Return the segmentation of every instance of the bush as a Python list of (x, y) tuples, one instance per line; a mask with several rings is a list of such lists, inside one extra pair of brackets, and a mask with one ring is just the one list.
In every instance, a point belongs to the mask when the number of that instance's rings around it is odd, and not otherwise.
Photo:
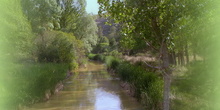
[(78, 59), (82, 58), (83, 55), (84, 57), (84, 51), (83, 47), (82, 42), (78, 40), (73, 36), (71, 34), (63, 33), (65, 32), (49, 31), (45, 31), (42, 36), (41, 36), (36, 40), (38, 48), (36, 54), (37, 52), (38, 60), (41, 62), (57, 62), (66, 63), (70, 63), (74, 60)]
[(104, 62), (107, 66), (108, 69), (112, 68), (110, 69), (116, 69), (116, 68), (119, 64), (120, 60), (118, 58), (111, 56), (106, 56), (99, 54), (90, 54), (88, 55), (89, 59), (100, 61)]
[(123, 54), (117, 51), (118, 50), (114, 50), (110, 52), (109, 55), (112, 56), (117, 57), (121, 57), (122, 55)]
[(111, 65), (110, 68), (112, 68), (113, 70), (117, 70), (116, 69), (120, 63), (120, 60), (116, 58), (115, 58), (111, 61)]
[(90, 53), (89, 55), (88, 53), (88, 58), (92, 60), (94, 60), (94, 57), (98, 54), (94, 54)]
[(104, 63), (108, 66), (106, 67), (110, 69), (112, 66), (112, 62), (115, 58), (112, 56), (107, 56), (103, 59), (105, 59), (104, 62)]
[(100, 54), (97, 54), (96, 57), (95, 55), (93, 60), (101, 61), (104, 62), (105, 60), (105, 56)]
[(78, 65), (79, 66), (77, 62), (75, 61), (74, 61), (70, 63), (70, 67), (69, 70), (74, 70), (78, 69)]

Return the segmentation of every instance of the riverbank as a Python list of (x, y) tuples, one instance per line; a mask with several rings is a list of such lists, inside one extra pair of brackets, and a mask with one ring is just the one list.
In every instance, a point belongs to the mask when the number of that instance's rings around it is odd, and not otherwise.
[(153, 109), (160, 110), (162, 107), (163, 86), (163, 82), (162, 78), (157, 75), (157, 73), (150, 71), (152, 70), (147, 70), (138, 64), (131, 64), (130, 62), (124, 61), (120, 59), (116, 58), (112, 56), (94, 55), (92, 58), (90, 55), (90, 59), (96, 60), (104, 62), (108, 69), (108, 71), (110, 71), (114, 73), (114, 75), (118, 76), (122, 82), (121, 85), (127, 92), (129, 94), (132, 96), (133, 96), (144, 105), (146, 109)]
[(78, 69), (74, 75), (65, 81), (63, 90), (52, 96), (46, 103), (44, 102), (37, 103), (31, 106), (28, 110), (45, 109), (56, 109), (77, 110), (83, 109), (87, 110), (91, 109), (100, 110), (113, 109), (111, 110), (126, 109), (133, 109), (144, 110), (140, 103), (139, 103), (132, 97), (128, 96), (125, 92), (120, 86), (120, 82), (117, 77), (112, 77), (107, 71), (106, 65), (102, 63), (93, 62), (89, 62), (87, 66), (87, 68), (83, 67)]
[(1, 98), (0, 103), (0, 109), (5, 110), (13, 110), (24, 107), (25, 106), (29, 106), (37, 102), (43, 101), (44, 98), (48, 98), (54, 91), (52, 91), (49, 95), (49, 91), (47, 94), (44, 93), (50, 90), (53, 90), (55, 89), (58, 82), (63, 80), (64, 79), (65, 79), (67, 68), (68, 70), (68, 65), (66, 64), (50, 63), (40, 63), (27, 62), (23, 63), (16, 63), (8, 64), (7, 68), (4, 69), (11, 70), (6, 72), (5, 75), (4, 79), (2, 79), (3, 82), (1, 88), (2, 86), (3, 90), (0, 90), (2, 94), (6, 94), (4, 95), (0, 95)]

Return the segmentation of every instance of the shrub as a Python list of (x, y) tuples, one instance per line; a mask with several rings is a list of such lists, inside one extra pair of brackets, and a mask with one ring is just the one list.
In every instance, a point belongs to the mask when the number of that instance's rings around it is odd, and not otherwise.
[(111, 65), (110, 68), (112, 68), (113, 70), (117, 70), (116, 69), (120, 63), (120, 60), (116, 58), (115, 58), (111, 61)]
[(36, 54), (37, 52), (38, 60), (41, 62), (57, 62), (66, 63), (70, 63), (74, 60), (76, 60), (76, 59), (80, 61), (82, 59), (84, 55), (84, 51), (83, 47), (82, 42), (76, 39), (73, 35), (62, 32), (56, 31), (45, 31), (42, 36), (40, 36), (37, 40), (36, 38), (37, 46), (38, 48)]
[(97, 54), (94, 58), (94, 60), (100, 61), (104, 62), (105, 60), (105, 56), (100, 54)]
[(125, 81), (130, 82), (128, 83), (134, 84), (135, 88), (135, 96), (139, 99), (143, 98), (141, 96), (142, 92), (143, 93), (147, 95), (147, 98), (141, 100), (148, 100), (147, 103), (148, 109), (160, 109), (160, 106), (157, 106), (161, 103), (162, 99), (162, 97), (163, 91), (162, 93), (163, 87), (163, 83), (162, 79), (161, 79), (154, 73), (146, 71), (145, 69), (139, 66), (133, 65), (128, 62), (122, 62), (117, 66), (116, 71), (119, 75), (122, 80)]
[(113, 56), (107, 56), (103, 59), (105, 59), (104, 62), (107, 66), (107, 68), (111, 68), (112, 62), (114, 58)]
[(73, 70), (78, 69), (78, 63), (75, 61), (71, 62), (70, 65), (69, 70)]
[(90, 53), (89, 55), (88, 53), (88, 58), (92, 60), (94, 59), (94, 57), (98, 54), (94, 54)]
[(118, 57), (122, 56), (122, 53), (121, 53), (116, 50), (114, 50), (110, 52), (109, 55), (111, 56)]

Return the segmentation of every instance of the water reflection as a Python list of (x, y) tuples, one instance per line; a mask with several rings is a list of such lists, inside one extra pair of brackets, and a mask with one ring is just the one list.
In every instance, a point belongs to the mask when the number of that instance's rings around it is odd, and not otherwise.
[(100, 88), (96, 89), (96, 94), (95, 92), (96, 96), (95, 109), (98, 110), (121, 110), (121, 102), (119, 96), (113, 93), (110, 93), (102, 89), (103, 88)]
[(34, 105), (30, 108), (27, 110), (142, 110), (142, 108), (138, 102), (133, 98), (125, 94), (125, 92), (120, 88), (119, 84), (119, 80), (112, 80), (116, 78), (111, 78), (109, 74), (108, 74), (104, 65), (96, 63), (91, 63), (86, 67), (88, 68), (83, 68), (79, 69), (77, 73), (71, 78), (66, 81), (64, 90), (53, 96), (49, 101), (41, 103), (38, 103)]

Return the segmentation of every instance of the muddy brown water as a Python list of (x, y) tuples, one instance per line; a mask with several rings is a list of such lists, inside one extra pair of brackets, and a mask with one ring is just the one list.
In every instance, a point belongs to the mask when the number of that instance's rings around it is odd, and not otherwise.
[(94, 62), (90, 62), (87, 67), (88, 68), (80, 68), (77, 73), (76, 73), (70, 78), (66, 81), (64, 85), (64, 89), (58, 93), (52, 96), (47, 102), (43, 102), (32, 105), (28, 110), (143, 110), (141, 104), (137, 102), (134, 98), (126, 94), (126, 92), (120, 87), (118, 78), (115, 78), (109, 75), (104, 64), (102, 64)]

